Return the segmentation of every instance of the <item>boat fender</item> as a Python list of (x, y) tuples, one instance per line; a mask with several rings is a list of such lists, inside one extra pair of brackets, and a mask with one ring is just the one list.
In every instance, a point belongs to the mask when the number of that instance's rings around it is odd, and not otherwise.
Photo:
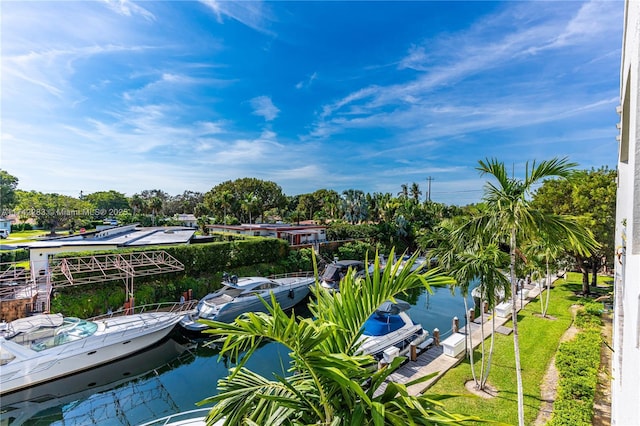
[(294, 289), (289, 289), (288, 297), (292, 299), (294, 299)]

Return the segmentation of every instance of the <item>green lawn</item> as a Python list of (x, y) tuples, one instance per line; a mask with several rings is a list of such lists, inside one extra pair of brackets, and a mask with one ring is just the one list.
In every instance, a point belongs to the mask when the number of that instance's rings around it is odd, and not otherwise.
[[(519, 336), (525, 408), (525, 424), (533, 424), (541, 405), (541, 397), (540, 384), (551, 360), (557, 350), (561, 337), (571, 324), (572, 318), (570, 307), (580, 300), (573, 293), (580, 289), (581, 275), (569, 273), (566, 280), (558, 280), (552, 290), (547, 319), (540, 317), (540, 304), (538, 299), (531, 301), (518, 315)], [(465, 361), (449, 372), (426, 392), (428, 393), (451, 393), (469, 396), (446, 400), (445, 405), (449, 411), (475, 415), (485, 419), (511, 424), (518, 424), (517, 395), (513, 341), (513, 335), (507, 336), (497, 333), (489, 381), (499, 392), (497, 397), (490, 399), (475, 397), (464, 388), (465, 381), (472, 379), (469, 361)], [(479, 370), (479, 353), (476, 352), (474, 360)], [(506, 326), (512, 326), (510, 321)]]
[(48, 235), (49, 231), (45, 230), (32, 230), (30, 231), (24, 231), (12, 232), (7, 239), (2, 240), (3, 243), (9, 244), (13, 244), (26, 242), (35, 241), (36, 237)]

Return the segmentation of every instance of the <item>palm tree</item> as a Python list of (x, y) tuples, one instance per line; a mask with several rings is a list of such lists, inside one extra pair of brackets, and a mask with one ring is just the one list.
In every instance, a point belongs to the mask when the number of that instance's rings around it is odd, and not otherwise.
[(551, 265), (555, 263), (562, 253), (562, 245), (549, 240), (548, 236), (543, 233), (536, 240), (532, 241), (525, 249), (526, 257), (529, 261), (533, 270), (532, 278), (538, 278), (542, 275), (546, 283), (546, 297), (540, 296), (541, 314), (543, 318), (545, 317), (549, 306), (551, 285)]
[(422, 191), (419, 188), (419, 184), (415, 182), (413, 182), (409, 191), (409, 193), (414, 201), (417, 202), (419, 201), (419, 197), (422, 195)]
[(360, 190), (349, 189), (344, 191), (343, 192), (343, 199), (342, 201), (345, 219), (351, 224), (360, 223), (368, 217), (368, 208), (364, 192)]
[(407, 184), (402, 184), (401, 186), (401, 190), (398, 194), (397, 193), (398, 197), (403, 198), (405, 199), (409, 197), (409, 193), (408, 186)]
[[(484, 200), (488, 208), (484, 215), (471, 222), (469, 226), (476, 229), (472, 234), (479, 235), (482, 228), (500, 243), (507, 243), (509, 247), (511, 294), (516, 295), (516, 254), (519, 250), (518, 241), (532, 239), (542, 230), (554, 240), (564, 239), (579, 251), (586, 254), (593, 248), (597, 247), (597, 243), (588, 231), (578, 225), (570, 217), (547, 214), (533, 208), (530, 203), (530, 197), (533, 189), (545, 179), (555, 177), (567, 178), (576, 164), (568, 162), (567, 158), (559, 159), (555, 158), (547, 161), (526, 163), (524, 179), (509, 178), (505, 165), (496, 159), (480, 160), (477, 168), (482, 175), (489, 175), (495, 182), (488, 181), (485, 186)], [(512, 307), (513, 334), (518, 400), (518, 411), (519, 425), (524, 426), (524, 405), (517, 321), (517, 308), (514, 300)]]
[(163, 205), (163, 201), (160, 197), (154, 196), (156, 197), (152, 197), (149, 201), (149, 206), (152, 210), (152, 214), (153, 222), (154, 226), (156, 223), (156, 217), (162, 210)]
[[(249, 424), (254, 425), (359, 425), (410, 424), (422, 425), (445, 424), (462, 424), (479, 419), (446, 412), (437, 401), (444, 396), (408, 395), (407, 385), (389, 383), (383, 392), (378, 392), (386, 377), (401, 363), (398, 358), (387, 367), (377, 371), (374, 358), (359, 352), (361, 331), (365, 321), (385, 301), (406, 290), (437, 284), (446, 286), (451, 280), (434, 270), (429, 271), (401, 269), (401, 261), (381, 271), (377, 256), (372, 274), (357, 279), (353, 270), (349, 271), (341, 283), (341, 292), (334, 296), (316, 284), (309, 306), (314, 318), (296, 318), (294, 314), (287, 316), (273, 300), (268, 314), (250, 313), (239, 317), (231, 324), (207, 321), (211, 334), (220, 335), (223, 343), (220, 354), (238, 362), (227, 377), (218, 382), (218, 394), (200, 403), (216, 403), (210, 412), (207, 420), (209, 424), (224, 418), (225, 425)], [(260, 343), (265, 341), (275, 341), (286, 347), (290, 357), (289, 376), (276, 375), (272, 381), (244, 367)]]
[(232, 202), (234, 198), (234, 196), (232, 192), (228, 190), (224, 190), (219, 194), (217, 202), (223, 209), (223, 217), (222, 224), (225, 225), (227, 224), (226, 218), (227, 216), (227, 210), (232, 206)]
[[(480, 280), (481, 303), (487, 302), (489, 307), (493, 309), (497, 303), (495, 295), (501, 291), (508, 295), (509, 289), (507, 280), (503, 273), (504, 268), (508, 265), (508, 256), (500, 250), (496, 244), (482, 244), (482, 235), (472, 238), (465, 232), (464, 226), (457, 225), (453, 220), (445, 219), (428, 235), (426, 244), (433, 248), (430, 252), (430, 257), (436, 257), (440, 266), (455, 279), (455, 284), (451, 287), (452, 291), (459, 287), (464, 302), (467, 325), (471, 322), (467, 301), (470, 285), (474, 280)], [(493, 351), (493, 338), (495, 331), (495, 322), (492, 322), (493, 332), (488, 357), (485, 357), (484, 340), (484, 327), (481, 328), (481, 365), (480, 380), (476, 375), (474, 359), (473, 343), (469, 332), (469, 357), (472, 375), (477, 388), (484, 389), (488, 379)], [(484, 324), (484, 310), (480, 308), (481, 324)]]
[(253, 223), (252, 222), (252, 211), (254, 208), (257, 201), (257, 198), (254, 193), (250, 192), (252, 193), (247, 193), (245, 197), (242, 201), (242, 206), (244, 210), (248, 212), (249, 216), (249, 224)]
[(134, 194), (131, 199), (130, 202), (133, 211), (133, 215), (136, 215), (140, 210), (140, 212), (144, 211), (145, 204), (145, 200), (137, 194)]
[[(484, 302), (487, 302), (489, 309), (493, 310), (498, 302), (497, 294), (504, 293), (506, 298), (509, 294), (509, 282), (503, 272), (505, 267), (508, 263), (508, 255), (500, 250), (498, 245), (494, 244), (470, 248), (457, 255), (457, 261), (450, 273), (460, 283), (467, 283), (465, 287), (465, 308), (468, 312), (466, 304), (466, 294), (470, 282), (475, 279), (480, 281), (481, 306), (480, 310), (481, 324), (484, 324)], [(495, 315), (492, 315), (492, 329), (490, 346), (488, 357), (485, 357), (484, 340), (485, 342), (484, 327), (481, 326), (481, 362), (480, 381), (476, 380), (476, 387), (481, 390), (485, 388), (489, 375), (494, 346), (495, 326)], [(474, 352), (470, 341), (471, 353)], [(476, 379), (474, 371), (474, 379)]]

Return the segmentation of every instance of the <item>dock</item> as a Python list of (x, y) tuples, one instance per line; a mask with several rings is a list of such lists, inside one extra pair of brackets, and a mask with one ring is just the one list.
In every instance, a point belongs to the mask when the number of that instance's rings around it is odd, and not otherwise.
[[(402, 384), (408, 383), (428, 375), (435, 374), (431, 379), (408, 387), (409, 395), (416, 396), (425, 392), (450, 369), (456, 366), (464, 360), (468, 349), (470, 345), (469, 340), (470, 335), (473, 350), (481, 344), (483, 329), (485, 339), (492, 335), (492, 318), (495, 314), (495, 326), (496, 332), (507, 334), (512, 333), (512, 328), (504, 325), (512, 319), (510, 313), (503, 317), (496, 314), (497, 308), (493, 312), (489, 312), (483, 315), (484, 323), (478, 318), (467, 327), (462, 327), (458, 332), (465, 336), (465, 350), (457, 356), (451, 356), (444, 353), (443, 341), (440, 345), (432, 345), (419, 352), (416, 361), (409, 360), (388, 376), (386, 381)], [(523, 286), (527, 293), (526, 297), (516, 296), (516, 307), (517, 311), (534, 299), (539, 296), (544, 288), (541, 280), (539, 285), (532, 284)], [(383, 385), (376, 391), (376, 395), (382, 394), (387, 386)]]

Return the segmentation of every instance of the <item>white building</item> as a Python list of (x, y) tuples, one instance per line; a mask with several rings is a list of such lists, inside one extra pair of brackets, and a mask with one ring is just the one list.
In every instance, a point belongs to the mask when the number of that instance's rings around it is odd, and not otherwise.
[(229, 225), (215, 224), (217, 225), (206, 225), (210, 232), (223, 232), (265, 237), (278, 238), (288, 241), (291, 246), (302, 246), (318, 244), (327, 242), (326, 230), (327, 226), (317, 225), (305, 225), (275, 224), (251, 224)]
[(3, 218), (0, 218), (0, 231), (1, 229), (4, 237), (10, 235), (11, 231), (12, 220)]
[(61, 252), (80, 252), (104, 250), (114, 250), (120, 248), (129, 248), (147, 246), (155, 246), (181, 244), (189, 244), (195, 232), (194, 228), (180, 227), (156, 227), (144, 228), (134, 224), (117, 227), (105, 227), (92, 232), (81, 233), (69, 236), (34, 242), (24, 243), (20, 246), (29, 249), (31, 269), (35, 275), (45, 275), (48, 271), (50, 258)]
[(640, 102), (640, 0), (626, 0), (625, 5), (625, 16), (622, 48), (620, 104), (618, 111), (620, 115), (620, 137), (618, 167), (618, 185), (616, 219), (616, 263), (614, 325), (611, 392), (612, 390), (612, 425), (624, 426), (640, 424)]
[(198, 228), (198, 222), (196, 217), (192, 214), (175, 214), (174, 219), (181, 223), (182, 226), (184, 226), (192, 228)]

